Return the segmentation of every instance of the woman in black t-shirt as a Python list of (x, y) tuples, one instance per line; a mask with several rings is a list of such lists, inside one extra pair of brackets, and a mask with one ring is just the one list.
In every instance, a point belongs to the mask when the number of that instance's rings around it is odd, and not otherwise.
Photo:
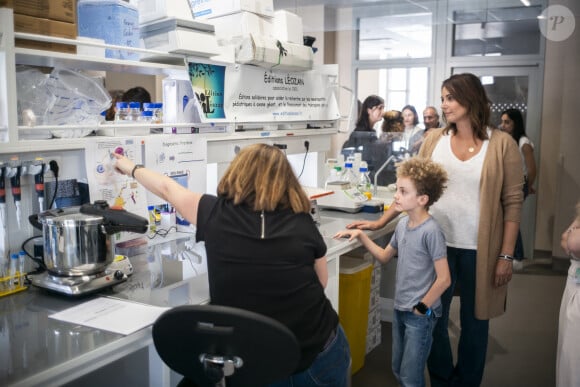
[(208, 259), (208, 272), (211, 303), (242, 308), (274, 318), (289, 328), (295, 335), (301, 348), (301, 359), (297, 369), (288, 379), (271, 384), (271, 386), (330, 386), (341, 387), (347, 385), (350, 356), (349, 346), (335, 311), (323, 292), (328, 279), (325, 243), (310, 214), (310, 203), (284, 153), (276, 147), (264, 144), (254, 144), (243, 148), (232, 162), (219, 183), (216, 196), (192, 192), (169, 177), (136, 165), (124, 156), (115, 154), (117, 170), (126, 175), (132, 176), (148, 190), (172, 204), (185, 219), (197, 226), (196, 237), (198, 241), (204, 241)]

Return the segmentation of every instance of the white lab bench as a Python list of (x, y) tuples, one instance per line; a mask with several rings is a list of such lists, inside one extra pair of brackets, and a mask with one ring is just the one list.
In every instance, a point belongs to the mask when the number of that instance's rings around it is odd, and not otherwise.
[[(158, 387), (175, 385), (179, 377), (168, 369), (159, 358), (152, 343), (151, 327), (145, 328), (127, 336), (50, 319), (49, 315), (76, 305), (92, 297), (78, 299), (55, 295), (36, 288), (31, 288), (23, 292), (0, 299), (0, 375), (0, 386), (98, 386), (105, 384), (112, 386), (145, 385)], [(159, 288), (147, 289), (147, 282), (142, 278), (149, 278), (146, 256), (131, 258), (136, 271), (127, 282), (100, 294), (163, 306), (172, 306), (182, 303), (203, 303), (209, 300), (206, 274)], [(328, 246), (329, 280), (327, 295), (338, 310), (338, 278), (340, 256), (361, 246), (358, 241), (332, 239), (333, 235), (355, 219), (375, 219), (382, 215), (364, 213), (352, 214), (323, 210), (321, 214), (320, 230)], [(393, 231), (397, 221), (393, 221), (381, 230), (367, 231), (373, 240), (387, 235)]]

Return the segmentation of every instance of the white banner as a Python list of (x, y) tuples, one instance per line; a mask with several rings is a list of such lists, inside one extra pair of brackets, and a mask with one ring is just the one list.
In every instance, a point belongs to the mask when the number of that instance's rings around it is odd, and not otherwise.
[[(189, 63), (189, 72), (193, 87), (199, 100), (206, 103), (204, 110), (208, 121), (215, 119), (228, 122), (281, 122), (304, 121), (331, 121), (339, 119), (340, 115), (336, 98), (336, 76), (327, 74), (314, 70), (303, 72), (278, 72), (247, 65), (227, 66), (224, 71), (219, 71), (221, 66)], [(221, 110), (222, 116), (216, 115)], [(223, 76), (223, 80), (215, 78)]]

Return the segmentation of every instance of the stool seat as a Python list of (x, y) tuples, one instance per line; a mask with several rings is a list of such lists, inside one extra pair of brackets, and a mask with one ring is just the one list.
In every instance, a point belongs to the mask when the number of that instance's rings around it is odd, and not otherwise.
[(272, 318), (253, 312), (236, 308), (216, 305), (186, 305), (173, 308), (163, 313), (153, 324), (153, 341), (158, 354), (168, 367), (200, 387), (211, 386), (248, 386), (259, 387), (289, 377), (295, 370), (300, 358), (300, 349), (294, 334), (285, 326)]

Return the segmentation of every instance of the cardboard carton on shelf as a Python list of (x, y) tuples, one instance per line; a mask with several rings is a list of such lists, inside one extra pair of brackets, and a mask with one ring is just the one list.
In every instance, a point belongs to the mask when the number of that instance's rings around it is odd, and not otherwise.
[[(21, 32), (49, 36), (59, 37), (72, 39), (76, 39), (77, 33), (77, 27), (75, 23), (70, 23), (18, 14), (14, 14), (14, 28), (15, 32)], [(16, 39), (16, 46), (19, 47), (43, 50), (56, 51), (68, 53), (76, 53), (76, 46), (58, 43), (42, 42), (23, 39)]]
[(19, 0), (15, 1), (11, 0), (0, 0), (0, 7), (12, 8), (15, 14), (27, 15), (35, 17), (60, 21), (70, 23), (76, 23), (76, 18), (77, 4), (76, 0)]
[(262, 0), (258, 1), (254, 0), (205, 0), (203, 1), (191, 1), (191, 8), (194, 18), (200, 20), (213, 18), (229, 14), (245, 11), (252, 12), (259, 15), (267, 17), (273, 17), (274, 13), (273, 0)]
[(273, 32), (274, 27), (272, 18), (267, 18), (251, 12), (245, 11), (239, 12), (210, 19), (207, 21), (215, 26), (215, 34), (218, 39), (225, 42), (238, 41), (248, 34), (255, 34), (261, 36), (274, 37)]
[(311, 47), (293, 43), (283, 42), (273, 38), (265, 37), (253, 34), (250, 34), (245, 36), (236, 49), (236, 62), (244, 64), (251, 64), (274, 70), (287, 71), (302, 71), (311, 70), (313, 65), (313, 53)]
[(303, 25), (301, 17), (285, 10), (279, 10), (274, 12), (273, 24), (273, 37), (279, 40), (297, 44), (303, 44)]
[[(144, 48), (176, 54), (182, 54), (209, 57), (217, 55), (221, 52), (218, 46), (216, 37), (214, 33), (214, 26), (210, 24), (197, 21), (192, 21), (172, 18), (168, 18), (141, 25), (140, 28)], [(147, 57), (143, 57), (142, 60), (147, 60)]]
[(191, 8), (189, 4), (189, 0), (139, 0), (138, 4), (139, 14), (139, 22), (141, 25), (154, 21), (169, 18), (174, 18), (193, 21), (193, 16)]

